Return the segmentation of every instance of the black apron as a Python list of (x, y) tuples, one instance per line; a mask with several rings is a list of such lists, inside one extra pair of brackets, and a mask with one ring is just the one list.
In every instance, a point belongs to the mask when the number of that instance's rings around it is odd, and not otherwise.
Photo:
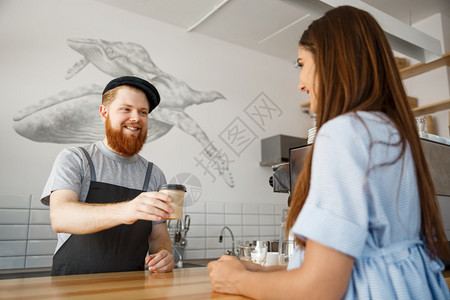
[[(96, 273), (125, 271), (144, 270), (145, 259), (148, 249), (148, 239), (152, 230), (152, 221), (147, 221), (140, 220), (130, 225), (122, 224), (96, 233), (81, 235), (72, 234), (66, 242), (61, 246), (53, 257), (52, 276), (61, 275)], [(101, 182), (97, 182), (95, 172), (91, 158), (84, 148), (81, 148), (85, 154), (89, 163), (91, 176), (91, 180), (87, 197), (85, 203), (101, 203), (101, 204), (122, 202), (133, 199), (144, 191), (147, 191), (153, 166), (153, 163), (148, 163), (147, 171), (142, 190), (137, 190)]]

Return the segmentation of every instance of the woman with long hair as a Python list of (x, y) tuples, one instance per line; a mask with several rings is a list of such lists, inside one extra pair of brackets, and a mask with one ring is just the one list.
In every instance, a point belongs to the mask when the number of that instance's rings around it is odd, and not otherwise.
[(444, 266), (437, 256), (448, 257), (449, 252), (433, 184), (415, 124), (415, 120), (407, 101), (407, 97), (388, 42), (380, 26), (369, 13), (350, 6), (343, 6), (331, 10), (310, 25), (300, 39), (298, 51), (298, 64), (301, 68), (299, 90), (308, 93), (312, 110), (317, 116), (317, 135), (293, 193), (286, 228), (295, 235), (297, 247), (286, 268), (279, 266), (266, 267), (240, 261), (233, 257), (224, 256), (208, 265), (211, 283), (215, 291), (263, 299), (313, 299), (318, 298), (335, 299), (450, 299), (449, 291), (441, 272)]

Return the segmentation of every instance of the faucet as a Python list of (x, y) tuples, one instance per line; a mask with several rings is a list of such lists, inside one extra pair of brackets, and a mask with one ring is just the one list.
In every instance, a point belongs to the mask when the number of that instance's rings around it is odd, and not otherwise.
[(226, 229), (230, 232), (232, 240), (232, 249), (231, 254), (229, 250), (227, 252), (228, 255), (232, 255), (234, 256), (236, 255), (235, 250), (235, 243), (234, 236), (231, 230), (228, 226), (224, 226), (221, 231), (221, 233), (219, 237), (219, 242), (222, 243), (224, 230)]

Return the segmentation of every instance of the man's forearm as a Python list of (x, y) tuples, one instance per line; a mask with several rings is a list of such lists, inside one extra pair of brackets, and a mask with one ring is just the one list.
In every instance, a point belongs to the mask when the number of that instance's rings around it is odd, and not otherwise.
[(157, 253), (162, 250), (166, 250), (171, 253), (172, 253), (172, 245), (169, 234), (168, 233), (166, 223), (160, 223), (153, 226), (152, 233), (149, 238), (149, 253), (152, 254)]
[[(78, 234), (86, 234), (96, 232), (122, 224), (132, 224), (138, 220), (155, 221), (159, 221), (163, 218), (167, 218), (173, 209), (166, 203), (172, 201), (168, 195), (156, 192), (145, 192), (140, 194), (135, 198), (131, 200), (118, 203), (104, 204), (92, 204), (79, 202), (77, 193), (71, 190), (55, 190), (50, 196), (50, 217), (54, 231)], [(163, 224), (165, 233), (168, 237), (166, 225)]]
[(50, 215), (54, 232), (62, 232), (74, 234), (86, 234), (93, 233), (113, 227), (122, 224), (119, 217), (124, 203), (110, 204), (92, 204), (76, 202), (66, 202), (58, 205), (58, 207), (50, 210)]

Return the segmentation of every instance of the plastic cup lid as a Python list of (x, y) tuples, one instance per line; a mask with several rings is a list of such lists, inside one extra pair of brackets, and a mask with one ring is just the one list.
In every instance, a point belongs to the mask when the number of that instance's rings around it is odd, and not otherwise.
[(164, 184), (166, 185), (161, 185), (158, 189), (158, 191), (163, 190), (181, 190), (185, 192), (187, 191), (186, 187), (184, 185), (178, 184)]

